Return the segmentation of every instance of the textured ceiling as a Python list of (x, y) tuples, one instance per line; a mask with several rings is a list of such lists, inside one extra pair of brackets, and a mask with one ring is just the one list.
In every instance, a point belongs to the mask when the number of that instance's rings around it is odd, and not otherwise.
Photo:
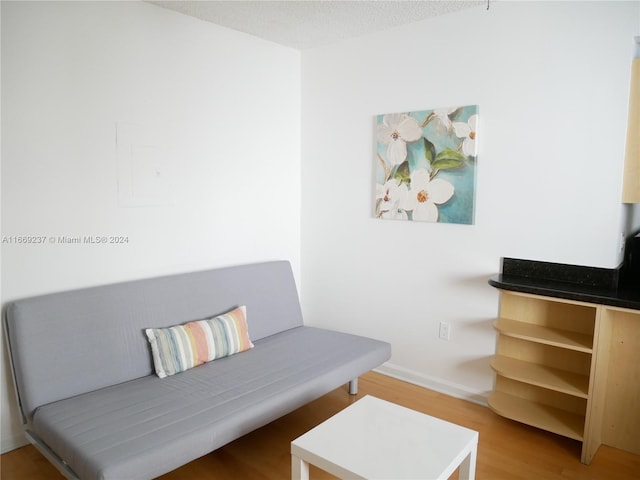
[(301, 50), (329, 44), (348, 38), (355, 37), (467, 8), (486, 5), (486, 0), (440, 0), (436, 1), (418, 0), (405, 1), (363, 0), (350, 1), (336, 0), (315, 1), (311, 0), (295, 0), (275, 1), (265, 0), (177, 1), (147, 0), (153, 4), (290, 47)]

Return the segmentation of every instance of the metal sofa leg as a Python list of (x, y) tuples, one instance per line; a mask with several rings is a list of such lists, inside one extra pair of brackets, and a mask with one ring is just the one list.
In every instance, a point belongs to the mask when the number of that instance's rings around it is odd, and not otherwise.
[(349, 394), (354, 395), (356, 395), (358, 392), (358, 377), (355, 377), (357, 378), (351, 380), (349, 383)]

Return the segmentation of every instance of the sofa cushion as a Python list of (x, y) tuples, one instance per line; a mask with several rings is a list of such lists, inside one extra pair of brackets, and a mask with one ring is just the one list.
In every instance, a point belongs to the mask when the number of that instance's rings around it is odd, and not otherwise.
[(45, 295), (10, 302), (6, 308), (5, 327), (21, 411), (25, 423), (31, 419), (38, 406), (150, 375), (154, 372), (153, 360), (144, 330), (148, 328), (161, 328), (215, 315), (241, 305), (247, 305), (252, 342), (303, 324), (296, 283), (289, 262), (276, 261), (221, 268), (119, 283)]
[(254, 346), (250, 339), (246, 317), (246, 306), (240, 306), (224, 314), (208, 319), (189, 322), (185, 324), (164, 328), (149, 328), (145, 331), (150, 344), (156, 373), (158, 377), (163, 378), (181, 372), (210, 361), (248, 350)]
[(163, 379), (152, 375), (39, 407), (34, 416), (31, 434), (57, 453), (82, 480), (126, 480), (147, 479), (161, 475), (209, 452), (321, 396), (388, 360), (390, 356), (390, 344), (363, 337), (310, 327), (298, 327), (254, 342), (256, 347), (238, 355), (229, 356)]

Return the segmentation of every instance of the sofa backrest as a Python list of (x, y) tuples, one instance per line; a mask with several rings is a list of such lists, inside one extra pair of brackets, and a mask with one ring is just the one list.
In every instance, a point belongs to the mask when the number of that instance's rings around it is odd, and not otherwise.
[(81, 289), (24, 299), (10, 303), (5, 310), (5, 327), (20, 406), (25, 421), (31, 418), (36, 408), (41, 405), (152, 374), (153, 362), (144, 329), (151, 327), (164, 327), (211, 317), (246, 304), (250, 338), (254, 341), (303, 324), (296, 285), (289, 262), (277, 261), (222, 268)]

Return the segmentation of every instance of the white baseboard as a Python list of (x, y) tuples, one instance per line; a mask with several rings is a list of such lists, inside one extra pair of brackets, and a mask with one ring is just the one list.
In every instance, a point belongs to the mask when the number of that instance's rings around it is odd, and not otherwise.
[(410, 383), (454, 397), (469, 401), (484, 406), (488, 406), (488, 398), (489, 392), (472, 389), (466, 386), (454, 383), (440, 378), (428, 376), (416, 371), (388, 363), (386, 363), (374, 370), (379, 373)]

